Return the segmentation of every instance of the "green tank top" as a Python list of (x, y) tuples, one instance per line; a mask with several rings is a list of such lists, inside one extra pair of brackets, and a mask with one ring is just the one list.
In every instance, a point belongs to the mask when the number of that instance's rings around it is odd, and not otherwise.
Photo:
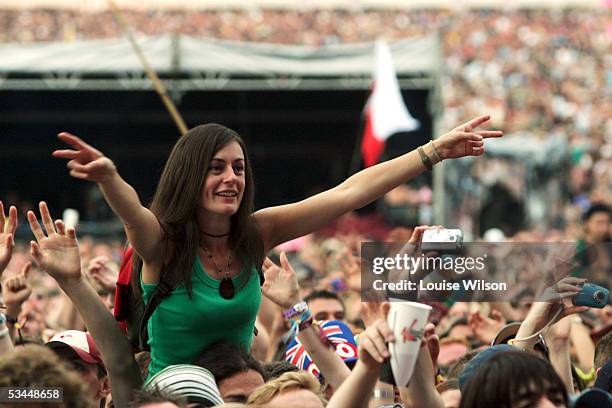
[[(175, 364), (190, 364), (208, 345), (221, 340), (231, 342), (240, 346), (249, 352), (253, 339), (255, 321), (261, 301), (261, 291), (259, 283), (259, 276), (255, 267), (245, 267), (241, 273), (232, 280), (236, 289), (234, 298), (227, 300), (221, 297), (219, 290), (220, 281), (213, 279), (205, 271), (198, 256), (194, 262), (192, 279), (193, 299), (189, 298), (184, 284), (177, 287), (167, 296), (155, 310), (148, 322), (149, 344), (151, 351), (148, 379), (165, 367)], [(141, 286), (143, 290), (143, 300), (145, 304), (158, 284), (144, 284), (141, 279)], [(245, 274), (249, 274), (247, 282)]]

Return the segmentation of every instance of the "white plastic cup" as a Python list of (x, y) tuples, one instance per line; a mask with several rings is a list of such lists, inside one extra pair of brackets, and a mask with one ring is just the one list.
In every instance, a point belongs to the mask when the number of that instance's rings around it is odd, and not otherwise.
[(389, 343), (390, 349), (390, 357), (391, 367), (394, 377), (397, 386), (404, 387), (408, 384), (414, 370), (425, 328), (431, 310), (430, 306), (414, 302), (401, 302), (390, 302), (390, 310), (387, 318), (389, 326), (393, 332), (395, 337), (395, 342)]

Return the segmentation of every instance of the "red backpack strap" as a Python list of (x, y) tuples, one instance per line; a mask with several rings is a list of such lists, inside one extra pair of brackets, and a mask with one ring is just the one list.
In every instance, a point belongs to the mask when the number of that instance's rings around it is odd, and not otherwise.
[(126, 319), (126, 312), (125, 308), (129, 306), (126, 304), (130, 291), (131, 291), (130, 282), (132, 267), (132, 260), (133, 248), (129, 246), (124, 252), (116, 285), (116, 289), (113, 312), (115, 319), (121, 322)]

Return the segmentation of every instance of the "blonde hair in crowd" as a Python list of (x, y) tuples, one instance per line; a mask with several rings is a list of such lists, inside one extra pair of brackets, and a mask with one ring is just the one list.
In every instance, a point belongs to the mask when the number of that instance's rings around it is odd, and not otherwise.
[(303, 372), (286, 372), (279, 377), (266, 383), (255, 390), (250, 396), (247, 402), (249, 406), (253, 405), (257, 406), (268, 403), (275, 397), (288, 391), (304, 389), (313, 392), (322, 402), (325, 406), (327, 402), (323, 393), (323, 388), (319, 382), (309, 373)]

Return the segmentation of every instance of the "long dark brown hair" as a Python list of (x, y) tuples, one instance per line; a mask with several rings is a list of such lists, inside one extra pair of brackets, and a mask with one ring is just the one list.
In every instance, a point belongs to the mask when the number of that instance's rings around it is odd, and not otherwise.
[[(168, 262), (163, 268), (162, 273), (180, 273), (180, 282), (185, 284), (190, 298), (192, 294), (192, 285), (191, 281), (193, 265), (199, 247), (200, 235), (197, 217), (199, 206), (200, 193), (214, 155), (232, 141), (237, 142), (242, 149), (245, 161), (245, 185), (242, 200), (237, 211), (231, 218), (229, 245), (235, 256), (244, 261), (245, 268), (254, 265), (259, 269), (263, 261), (264, 254), (262, 239), (253, 217), (254, 187), (253, 176), (244, 141), (235, 131), (218, 124), (208, 124), (195, 127), (182, 136), (175, 145), (166, 163), (150, 208), (159, 221), (164, 233), (165, 247), (171, 243), (173, 250)], [(142, 259), (133, 251), (133, 271), (139, 271), (131, 274), (131, 282), (135, 293), (141, 295), (140, 280), (140, 270), (142, 266)]]

